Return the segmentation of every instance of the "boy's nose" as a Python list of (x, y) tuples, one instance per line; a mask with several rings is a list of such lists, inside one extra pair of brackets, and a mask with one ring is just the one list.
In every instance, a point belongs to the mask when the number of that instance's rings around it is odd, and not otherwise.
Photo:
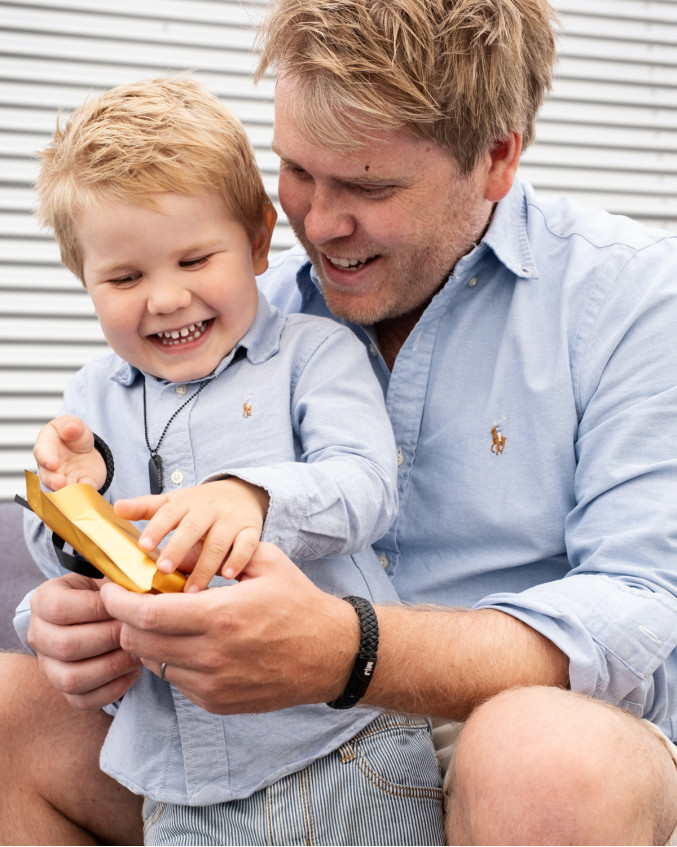
[(177, 281), (165, 281), (154, 284), (149, 293), (147, 300), (147, 308), (150, 314), (156, 315), (161, 314), (168, 314), (189, 307), (191, 300), (191, 292), (185, 285)]

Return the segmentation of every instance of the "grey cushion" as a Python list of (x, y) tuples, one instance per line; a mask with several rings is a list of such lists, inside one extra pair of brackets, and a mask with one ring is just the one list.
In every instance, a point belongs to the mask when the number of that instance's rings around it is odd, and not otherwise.
[(0, 503), (0, 577), (2, 581), (0, 588), (0, 649), (22, 649), (22, 644), (15, 632), (12, 622), (15, 608), (28, 591), (35, 587), (43, 580), (43, 576), (35, 564), (25, 544), (23, 534), (23, 508), (15, 503)]

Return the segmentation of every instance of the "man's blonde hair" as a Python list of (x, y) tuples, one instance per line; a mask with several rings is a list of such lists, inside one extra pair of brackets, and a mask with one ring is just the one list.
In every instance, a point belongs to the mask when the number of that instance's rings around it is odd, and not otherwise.
[(550, 85), (555, 58), (555, 12), (545, 0), (273, 0), (259, 35), (262, 53), (256, 76), (260, 78), (269, 66), (297, 81), (291, 108), (298, 129), (311, 140), (340, 151), (368, 142), (370, 130), (408, 128), (414, 135), (432, 140), (457, 160), (463, 173), (469, 173), (482, 154), (513, 131), (522, 133), (524, 147), (533, 140), (536, 114)]
[(51, 143), (39, 153), (41, 164), (36, 186), (38, 200), (37, 213), (40, 223), (52, 229), (61, 251), (62, 261), (83, 281), (81, 251), (77, 242), (76, 215), (99, 203), (117, 202), (155, 207), (154, 194), (167, 191), (191, 196), (205, 190), (216, 190), (221, 194), (229, 210), (242, 224), (253, 241), (263, 221), (266, 207), (269, 203), (247, 134), (237, 118), (196, 80), (183, 75), (172, 78), (159, 78), (116, 87), (98, 96), (88, 98), (64, 123), (59, 118)]

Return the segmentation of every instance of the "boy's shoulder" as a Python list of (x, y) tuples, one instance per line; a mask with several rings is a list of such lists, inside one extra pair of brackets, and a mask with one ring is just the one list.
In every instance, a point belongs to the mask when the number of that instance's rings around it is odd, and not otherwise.
[(282, 343), (288, 342), (293, 338), (298, 338), (308, 345), (318, 346), (327, 339), (332, 338), (345, 344), (361, 344), (351, 329), (335, 319), (328, 317), (305, 313), (294, 312), (281, 315), (283, 322)]
[(104, 387), (111, 381), (125, 385), (131, 383), (134, 378), (135, 369), (117, 354), (110, 350), (105, 350), (83, 365), (75, 375), (72, 381)]
[(269, 302), (283, 313), (286, 314), (300, 311), (302, 302), (301, 292), (298, 287), (297, 278), (299, 270), (309, 262), (306, 252), (300, 245), (297, 245), (270, 258), (268, 269), (257, 277), (257, 285)]

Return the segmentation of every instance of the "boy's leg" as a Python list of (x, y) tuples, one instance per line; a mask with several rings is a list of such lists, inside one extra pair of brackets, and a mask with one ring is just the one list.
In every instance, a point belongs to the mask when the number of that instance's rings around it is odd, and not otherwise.
[(22, 845), (97, 844), (144, 844), (141, 811), (142, 798), (133, 795), (99, 770), (99, 752), (111, 720), (103, 711), (80, 711), (70, 706), (66, 700), (40, 673), (36, 658), (22, 654), (0, 653), (0, 762), (2, 781), (0, 789), (0, 843)]
[(677, 822), (677, 768), (668, 744), (643, 721), (605, 703), (563, 690), (536, 686), (503, 692), (478, 708), (468, 720), (459, 737), (447, 781), (448, 803), (447, 830), (448, 844), (666, 844)]
[(378, 845), (442, 845), (444, 841), (441, 778), (427, 724), (423, 719), (388, 713), (379, 717), (336, 750), (246, 798), (205, 807), (187, 807), (147, 801), (145, 815), (147, 820), (146, 843), (165, 845), (205, 844), (238, 845), (287, 844)]

